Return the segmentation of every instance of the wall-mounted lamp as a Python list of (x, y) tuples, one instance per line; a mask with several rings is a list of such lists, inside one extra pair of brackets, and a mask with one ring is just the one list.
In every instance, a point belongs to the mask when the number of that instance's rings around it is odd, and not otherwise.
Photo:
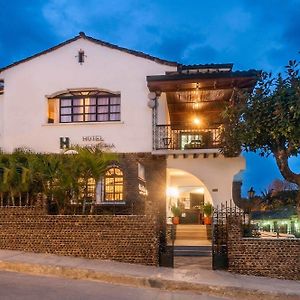
[(76, 56), (78, 59), (78, 63), (83, 64), (85, 60), (86, 55), (85, 54), (84, 50), (81, 49), (78, 51), (78, 55)]

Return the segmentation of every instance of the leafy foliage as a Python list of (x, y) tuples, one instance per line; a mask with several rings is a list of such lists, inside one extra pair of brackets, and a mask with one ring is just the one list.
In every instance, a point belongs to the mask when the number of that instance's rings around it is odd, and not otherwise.
[(233, 145), (242, 147), (245, 151), (259, 152), (262, 156), (273, 154), (281, 150), (287, 151), (288, 156), (294, 156), (299, 154), (300, 150), (300, 83), (298, 65), (297, 61), (290, 61), (287, 67), (287, 75), (284, 79), (280, 73), (274, 79), (271, 74), (262, 73), (254, 92), (250, 95), (244, 95), (243, 100), (233, 106), (228, 107), (225, 113), (226, 128), (228, 132), (225, 137), (225, 141), (224, 150), (229, 152)]
[[(43, 193), (47, 196), (49, 203), (54, 204), (59, 213), (63, 213), (71, 202), (85, 205), (87, 201), (87, 197), (88, 181), (92, 179), (96, 183), (104, 173), (108, 165), (113, 161), (117, 160), (116, 155), (107, 151), (107, 148), (103, 149), (101, 145), (97, 145), (93, 147), (75, 147), (72, 154), (48, 154), (34, 153), (26, 149), (17, 149), (11, 154), (0, 152), (0, 197), (1, 205), (20, 205), (31, 205), (33, 199), (37, 193)], [(93, 194), (91, 213), (93, 212), (93, 206), (96, 201), (96, 189)], [(18, 204), (16, 201), (17, 196)]]
[[(299, 155), (300, 151), (300, 90), (299, 63), (292, 59), (286, 67), (286, 73), (284, 77), (280, 74), (273, 78), (271, 74), (262, 73), (260, 78), (256, 87), (251, 95), (244, 95), (241, 100), (234, 105), (227, 108), (224, 114), (225, 126), (223, 137), (224, 141), (223, 153), (229, 156), (236, 155), (238, 150), (256, 152), (263, 156), (274, 155), (279, 169), (282, 175), (287, 181), (300, 185), (300, 174), (296, 174), (290, 169), (288, 161), (290, 157)], [(300, 213), (300, 195), (299, 193), (297, 205)]]

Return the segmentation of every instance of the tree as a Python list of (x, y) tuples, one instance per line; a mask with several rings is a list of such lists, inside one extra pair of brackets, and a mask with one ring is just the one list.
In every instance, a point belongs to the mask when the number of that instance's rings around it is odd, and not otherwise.
[[(263, 156), (273, 155), (275, 159), (280, 172), (284, 179), (300, 187), (300, 175), (291, 170), (289, 163), (289, 157), (300, 155), (300, 90), (299, 63), (292, 59), (286, 67), (286, 73), (284, 77), (280, 74), (272, 78), (272, 74), (262, 73), (259, 79), (256, 87), (251, 95), (246, 95), (234, 105), (228, 107), (224, 113), (224, 122), (225, 122), (223, 135), (224, 141), (223, 151), (224, 155), (236, 155), (237, 149), (247, 151), (256, 152)], [(300, 215), (300, 193), (297, 194), (297, 207)]]

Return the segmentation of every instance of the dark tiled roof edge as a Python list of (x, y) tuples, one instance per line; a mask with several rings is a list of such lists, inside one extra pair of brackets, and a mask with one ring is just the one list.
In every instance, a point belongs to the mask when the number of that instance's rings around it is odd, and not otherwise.
[(223, 64), (215, 63), (211, 63), (209, 64), (200, 64), (184, 65), (180, 65), (179, 68), (183, 70), (192, 69), (203, 69), (218, 68), (216, 69), (228, 68), (232, 69), (233, 65), (233, 63), (221, 63)]
[(256, 70), (250, 69), (252, 70), (244, 71), (238, 71), (222, 72), (192, 73), (188, 74), (184, 73), (173, 74), (169, 75), (155, 75), (147, 76), (147, 81), (158, 81), (171, 80), (192, 79), (196, 79), (194, 80), (201, 79), (227, 78), (246, 77), (259, 77), (259, 76), (261, 72), (260, 70)]
[(138, 51), (132, 50), (125, 48), (106, 42), (87, 36), (82, 32), (80, 32), (79, 35), (57, 45), (40, 52), (28, 57), (15, 62), (6, 66), (2, 68), (0, 68), (0, 73), (5, 70), (6, 70), (15, 66), (33, 59), (42, 55), (46, 54), (73, 42), (81, 38), (85, 39), (100, 45), (124, 52), (125, 52), (132, 55), (154, 61), (155, 62), (166, 65), (172, 66), (176, 66), (180, 65), (176, 62), (166, 60)]

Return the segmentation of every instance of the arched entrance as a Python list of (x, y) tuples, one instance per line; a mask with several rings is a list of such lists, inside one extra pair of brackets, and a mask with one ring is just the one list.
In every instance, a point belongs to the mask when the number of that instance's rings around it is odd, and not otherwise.
[(172, 206), (176, 206), (180, 208), (181, 213), (180, 222), (182, 224), (197, 224), (199, 225), (204, 223), (203, 216), (203, 205), (208, 203), (212, 204), (212, 198), (210, 192), (202, 181), (192, 174), (182, 170), (173, 168), (167, 168), (167, 204), (166, 210), (168, 223), (171, 223), (173, 214), (172, 213)]
[[(204, 204), (212, 204), (212, 197), (206, 185), (198, 178), (192, 174), (181, 169), (171, 168), (167, 168), (167, 195), (166, 208), (168, 225), (175, 233), (173, 240), (169, 240), (169, 245), (173, 244), (174, 262), (174, 268), (198, 268), (211, 269), (212, 262), (211, 249), (211, 225), (204, 225), (204, 219), (203, 208)], [(180, 222), (177, 226), (172, 224), (172, 217), (173, 215), (171, 209), (173, 205), (180, 209)]]

